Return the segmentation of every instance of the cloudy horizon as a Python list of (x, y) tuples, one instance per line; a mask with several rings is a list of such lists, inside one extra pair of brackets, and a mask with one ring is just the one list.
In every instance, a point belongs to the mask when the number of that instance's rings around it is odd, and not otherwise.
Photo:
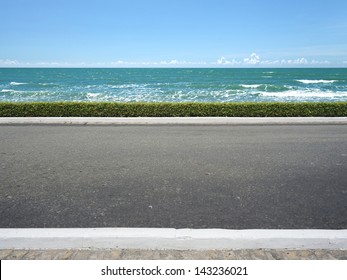
[(246, 0), (242, 1), (222, 0), (209, 1), (199, 0), (178, 0), (169, 2), (156, 0), (102, 0), (98, 1), (64, 0), (55, 2), (40, 0), (3, 0), (2, 5), (2, 17), (3, 23), (0, 33), (3, 42), (0, 46), (0, 67), (347, 67), (347, 19), (345, 15), (347, 8), (347, 2), (343, 0), (333, 0), (326, 2), (292, 0), (288, 2)]

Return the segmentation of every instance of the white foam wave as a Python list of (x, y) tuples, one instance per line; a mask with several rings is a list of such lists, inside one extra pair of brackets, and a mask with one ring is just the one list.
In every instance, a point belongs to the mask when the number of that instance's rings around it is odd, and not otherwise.
[(95, 98), (99, 96), (99, 93), (87, 93), (87, 98)]
[(53, 83), (39, 83), (39, 85), (46, 86), (56, 85)]
[(301, 83), (308, 84), (324, 83), (333, 83), (338, 81), (336, 80), (295, 80)]
[(23, 85), (28, 83), (26, 83), (12, 82), (11, 83), (10, 81), (10, 85)]
[(336, 98), (347, 97), (347, 92), (340, 92), (326, 91), (316, 90), (312, 91), (306, 90), (288, 90), (290, 91), (278, 92), (263, 92), (259, 93), (263, 96), (284, 98), (286, 97), (307, 98)]
[(13, 92), (13, 90), (8, 90), (4, 89), (0, 91), (4, 93)]
[(142, 88), (148, 86), (148, 84), (122, 84), (120, 85), (107, 85), (110, 87), (114, 89), (127, 89), (138, 88)]
[(110, 85), (111, 88), (116, 89), (120, 89), (129, 88), (129, 86), (127, 85)]
[(240, 86), (244, 87), (245, 88), (250, 88), (255, 89), (259, 87), (260, 86), (262, 85), (255, 84), (253, 85), (241, 84)]

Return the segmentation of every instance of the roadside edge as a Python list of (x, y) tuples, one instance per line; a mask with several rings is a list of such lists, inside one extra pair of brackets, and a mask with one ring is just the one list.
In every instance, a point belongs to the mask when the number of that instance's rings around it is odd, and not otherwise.
[(215, 229), (184, 229), (162, 228), (36, 228), (6, 229), (2, 228), (0, 231), (0, 249), (84, 249), (89, 248), (100, 249), (119, 249), (184, 250), (215, 250), (238, 249), (347, 249), (347, 230), (318, 230), (314, 229), (294, 230), (277, 230), (263, 229), (241, 230)]
[(101, 117), (0, 117), (0, 124), (7, 125), (34, 125), (43, 124), (50, 125), (54, 124), (67, 125), (280, 125), (284, 124), (303, 125), (311, 125), (315, 124), (319, 125), (326, 124), (332, 124), (347, 125), (347, 117), (131, 117), (127, 118)]

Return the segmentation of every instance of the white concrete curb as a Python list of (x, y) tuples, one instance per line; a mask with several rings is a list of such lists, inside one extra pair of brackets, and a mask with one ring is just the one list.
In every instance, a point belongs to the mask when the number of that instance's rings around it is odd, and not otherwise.
[(231, 117), (171, 117), (155, 118), (147, 117), (129, 118), (81, 117), (27, 117), (21, 118), (11, 117), (0, 118), (0, 124), (49, 124), (80, 125), (163, 125), (167, 124), (186, 125), (196, 124), (207, 125), (262, 125), (270, 125), (293, 124), (299, 125), (302, 124), (340, 124), (347, 125), (347, 117), (277, 117), (249, 117), (245, 118)]
[(214, 229), (182, 229), (160, 228), (79, 228), (63, 229), (59, 228), (53, 229), (45, 229), (0, 229), (0, 249), (75, 249), (92, 248), (99, 249), (103, 248), (140, 249), (167, 249), (190, 250), (225, 249), (258, 249), (262, 248), (269, 249), (347, 249), (347, 230), (236, 230)]

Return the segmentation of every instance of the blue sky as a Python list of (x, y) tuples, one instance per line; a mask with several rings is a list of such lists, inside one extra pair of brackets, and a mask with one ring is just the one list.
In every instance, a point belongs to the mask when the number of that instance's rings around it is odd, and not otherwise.
[(347, 0), (292, 0), (288, 1), (272, 0), (98, 0), (91, 1), (85, 0), (0, 0), (1, 14), (0, 37), (0, 67), (16, 67), (20, 66), (33, 67), (318, 67), (347, 67)]

